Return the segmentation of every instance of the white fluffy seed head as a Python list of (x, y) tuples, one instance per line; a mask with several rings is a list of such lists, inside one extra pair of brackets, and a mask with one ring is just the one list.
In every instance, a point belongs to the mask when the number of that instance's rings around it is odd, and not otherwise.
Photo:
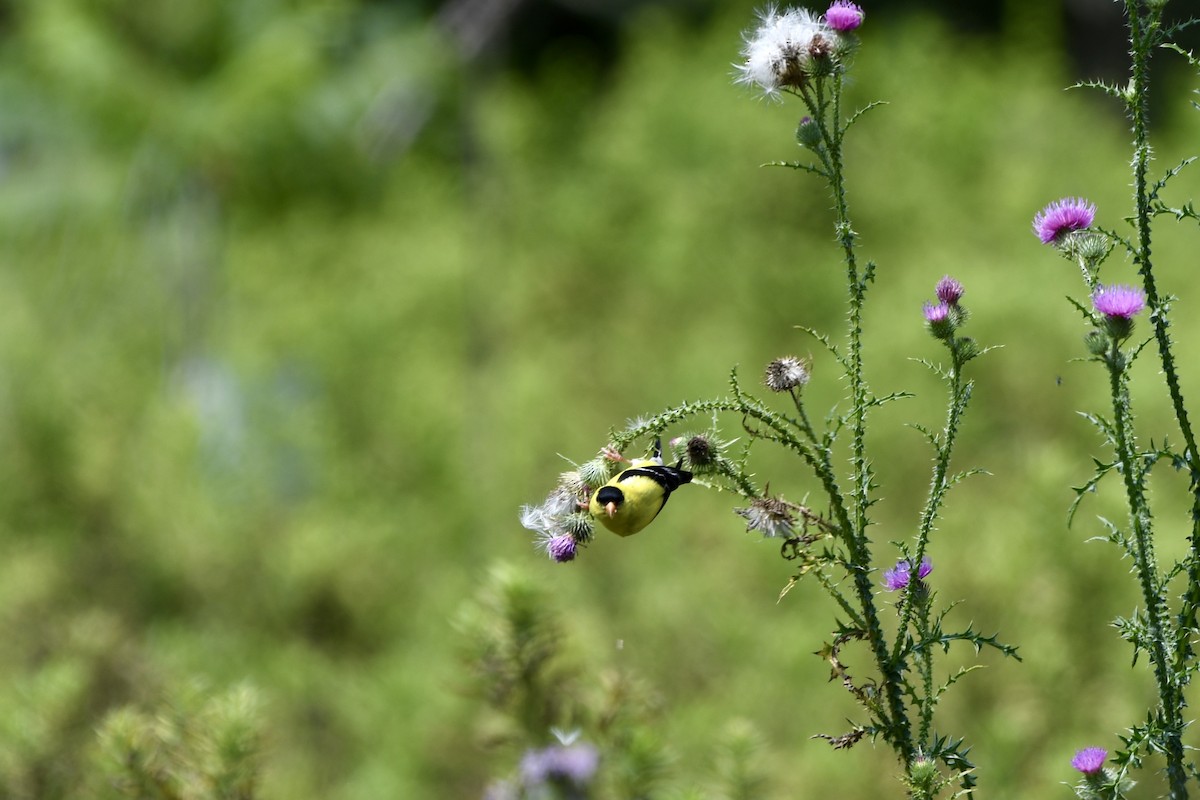
[(742, 52), (743, 63), (738, 65), (735, 82), (760, 89), (767, 97), (775, 97), (783, 87), (799, 86), (803, 79), (805, 62), (810, 58), (810, 47), (817, 37), (836, 41), (836, 33), (806, 9), (788, 9), (781, 13), (774, 7), (768, 7), (759, 13), (759, 26), (752, 32), (747, 34)]

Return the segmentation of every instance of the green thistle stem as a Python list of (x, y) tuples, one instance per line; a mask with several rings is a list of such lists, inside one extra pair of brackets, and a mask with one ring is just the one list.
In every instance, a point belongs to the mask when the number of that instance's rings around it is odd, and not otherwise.
[[(930, 610), (930, 603), (927, 589), (922, 586), (915, 590), (912, 582), (909, 587), (904, 593), (906, 599), (911, 604), (911, 597), (919, 596), (917, 602), (920, 607), (917, 622), (918, 640), (924, 642), (918, 663), (923, 687), (923, 694), (921, 700), (918, 741), (924, 746), (928, 743), (935, 703), (933, 683), (933, 646), (928, 641)], [(911, 581), (919, 583), (915, 569)]]
[(855, 532), (852, 515), (848, 509), (833, 466), (831, 452), (826, 446), (815, 450), (794, 435), (791, 425), (777, 415), (742, 394), (735, 383), (734, 389), (744, 415), (763, 423), (772, 429), (774, 440), (798, 453), (810, 466), (821, 483), (829, 500), (832, 514), (839, 535), (848, 552), (848, 565), (861, 611), (861, 620), (884, 685), (890, 719), (882, 719), (884, 738), (892, 744), (905, 764), (913, 755), (911, 731), (901, 687), (903, 676), (900, 670), (892, 666), (887, 656), (886, 646), (869, 575), (869, 556)]
[(1151, 12), (1142, 19), (1133, 4), (1127, 2), (1133, 43), (1131, 91), (1128, 96), (1127, 109), (1132, 122), (1134, 138), (1134, 176), (1137, 236), (1134, 257), (1147, 299), (1157, 347), (1173, 408), (1185, 445), (1185, 458), (1189, 471), (1190, 489), (1193, 499), (1191, 514), (1192, 526), (1186, 588), (1178, 620), (1179, 636), (1175, 649), (1175, 668), (1181, 672), (1194, 654), (1189, 632), (1197, 627), (1197, 610), (1200, 606), (1200, 462), (1195, 437), (1186, 408), (1171, 347), (1167, 309), (1158, 292), (1151, 259), (1151, 223), (1152, 215), (1148, 173), (1152, 152), (1148, 134), (1149, 64), (1154, 45), (1158, 44), (1159, 12)]
[(1153, 545), (1149, 506), (1145, 496), (1144, 472), (1137, 463), (1128, 390), (1125, 358), (1114, 340), (1105, 361), (1108, 366), (1113, 407), (1115, 444), (1121, 469), (1135, 542), (1135, 565), (1146, 608), (1148, 646), (1159, 696), (1159, 714), (1163, 727), (1162, 747), (1167, 759), (1167, 772), (1172, 800), (1185, 800), (1187, 796), (1187, 778), (1183, 763), (1182, 728), (1182, 698), (1175, 685), (1168, 659), (1166, 642), (1173, 639)]
[[(1148, 174), (1152, 153), (1148, 131), (1150, 56), (1161, 38), (1160, 20), (1161, 8), (1152, 8), (1142, 17), (1136, 0), (1126, 0), (1132, 48), (1131, 83), (1127, 104), (1133, 130), (1137, 246), (1134, 256), (1147, 298), (1155, 339), (1176, 419), (1184, 439), (1193, 503), (1187, 585), (1178, 618), (1178, 635), (1172, 637), (1175, 670), (1182, 675), (1193, 654), (1189, 632), (1195, 628), (1200, 597), (1200, 465), (1195, 438), (1186, 409), (1171, 348), (1167, 310), (1157, 290), (1151, 259), (1151, 203)], [(1164, 728), (1167, 771), (1172, 800), (1187, 798), (1187, 774), (1183, 765), (1182, 720), (1185, 697), (1169, 673), (1166, 655), (1166, 605), (1158, 592), (1152, 606), (1146, 569), (1152, 566), (1139, 564), (1151, 627), (1155, 675), (1158, 684)], [(1139, 486), (1132, 484), (1132, 452), (1121, 453), (1140, 555), (1149, 549), (1149, 531), (1142, 529), (1141, 522), (1148, 522), (1149, 512)], [(1118, 388), (1117, 364), (1110, 363), (1114, 393)], [(1124, 437), (1129, 419), (1118, 418), (1117, 431)], [(1114, 394), (1114, 408), (1128, 403), (1121, 404)]]
[(912, 735), (901, 687), (903, 676), (899, 666), (890, 658), (875, 604), (870, 574), (871, 555), (867, 530), (870, 501), (871, 475), (865, 452), (865, 423), (868, 404), (867, 389), (863, 373), (862, 342), (862, 319), (867, 284), (872, 276), (870, 266), (860, 274), (854, 246), (856, 236), (850, 223), (842, 158), (842, 142), (845, 131), (841, 123), (842, 72), (838, 71), (833, 76), (831, 135), (827, 139), (830, 188), (834, 199), (836, 236), (842, 248), (847, 270), (850, 306), (848, 322), (848, 373), (851, 397), (853, 522), (849, 530), (850, 561), (854, 565), (853, 579), (867, 625), (867, 638), (883, 682), (892, 723), (891, 738), (903, 763), (907, 764), (913, 757)]
[[(933, 525), (949, 487), (947, 476), (951, 456), (961, 420), (970, 399), (973, 383), (968, 381), (964, 386), (961, 374), (962, 365), (957, 350), (952, 348), (954, 363), (947, 378), (950, 398), (945, 426), (935, 462), (928, 498), (920, 518), (917, 547), (912, 559), (914, 568), (919, 567), (925, 555), (929, 538)], [(903, 654), (904, 634), (912, 617), (913, 605), (910, 593), (906, 592), (901, 601), (899, 612), (900, 621), (897, 638), (893, 648), (892, 661), (898, 667)]]

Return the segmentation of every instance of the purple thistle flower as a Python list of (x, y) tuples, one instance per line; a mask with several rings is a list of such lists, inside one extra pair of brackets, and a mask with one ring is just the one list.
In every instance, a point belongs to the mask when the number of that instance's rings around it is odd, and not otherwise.
[(574, 538), (568, 534), (561, 534), (547, 539), (545, 543), (545, 549), (549, 556), (555, 561), (559, 563), (563, 563), (571, 561), (575, 558), (577, 550), (576, 542)]
[(1033, 221), (1033, 231), (1044, 244), (1056, 243), (1068, 233), (1090, 227), (1094, 221), (1096, 210), (1095, 206), (1082, 198), (1065, 198), (1051, 203), (1036, 215)]
[(1108, 286), (1098, 285), (1092, 295), (1092, 302), (1096, 311), (1110, 318), (1119, 318), (1127, 320), (1139, 313), (1145, 307), (1145, 296), (1142, 290), (1127, 285), (1116, 285)]
[(849, 32), (859, 27), (863, 22), (865, 14), (859, 5), (844, 0), (835, 0), (825, 14), (825, 21), (828, 26), (839, 33)]
[(945, 322), (948, 318), (949, 314), (949, 306), (943, 303), (937, 304), (926, 302), (923, 307), (923, 311), (926, 321), (933, 325)]
[(885, 571), (883, 583), (884, 587), (889, 591), (896, 591), (905, 588), (911, 580), (911, 564), (906, 560), (902, 560), (892, 569)]
[(527, 787), (539, 786), (549, 781), (569, 782), (577, 787), (586, 786), (596, 772), (599, 760), (599, 755), (595, 748), (590, 745), (581, 743), (567, 746), (555, 745), (539, 750), (528, 750), (521, 760), (520, 771), (523, 781)]
[[(901, 559), (894, 568), (884, 572), (883, 586), (889, 591), (896, 591), (908, 587), (912, 578), (912, 564), (910, 559)], [(930, 574), (933, 570), (931, 559), (927, 556), (922, 559), (917, 571), (917, 580), (922, 580)]]
[(951, 307), (944, 303), (932, 303), (926, 302), (923, 306), (923, 313), (928, 325), (930, 333), (936, 338), (948, 341), (953, 335), (957, 320), (951, 313)]
[(1071, 762), (1071, 766), (1085, 775), (1093, 775), (1101, 770), (1108, 754), (1106, 749), (1098, 747), (1089, 747), (1077, 751)]
[(962, 284), (947, 274), (938, 283), (935, 290), (936, 295), (941, 302), (947, 306), (954, 306), (963, 295), (965, 291)]

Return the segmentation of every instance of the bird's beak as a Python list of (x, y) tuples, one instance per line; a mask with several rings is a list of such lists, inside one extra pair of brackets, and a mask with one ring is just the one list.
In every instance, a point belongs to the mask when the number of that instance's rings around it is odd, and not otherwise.
[(613, 502), (609, 502), (604, 507), (608, 517), (611, 518), (614, 516), (616, 509), (616, 504)]

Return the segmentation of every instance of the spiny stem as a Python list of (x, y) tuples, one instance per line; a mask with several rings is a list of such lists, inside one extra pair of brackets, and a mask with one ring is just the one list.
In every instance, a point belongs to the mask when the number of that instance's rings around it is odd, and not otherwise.
[(850, 298), (850, 311), (848, 321), (848, 357), (851, 400), (853, 522), (848, 531), (850, 561), (854, 565), (853, 580), (867, 626), (867, 638), (883, 682), (892, 721), (892, 739), (902, 761), (906, 764), (914, 757), (911, 730), (901, 688), (902, 674), (888, 654), (874, 599), (874, 590), (869, 573), (871, 557), (867, 533), (870, 481), (870, 473), (865, 453), (865, 421), (868, 402), (863, 370), (862, 347), (862, 316), (867, 282), (859, 273), (854, 245), (855, 236), (849, 218), (842, 158), (842, 141), (845, 130), (841, 122), (842, 75), (838, 71), (833, 77), (831, 123), (827, 143), (830, 171), (830, 187), (834, 200), (836, 233), (846, 261)]
[[(919, 664), (923, 687), (923, 695), (921, 699), (920, 722), (918, 740), (923, 748), (928, 742), (935, 702), (933, 683), (933, 646), (927, 642), (922, 648)], [(906, 597), (919, 594), (924, 595), (918, 618), (917, 631), (919, 640), (924, 641), (928, 639), (930, 610), (928, 596), (923, 588), (914, 592), (911, 586), (905, 593)], [(914, 574), (914, 581), (918, 580)]]
[(1151, 259), (1151, 201), (1148, 172), (1152, 153), (1148, 131), (1149, 63), (1158, 30), (1158, 15), (1153, 12), (1142, 19), (1131, 4), (1129, 9), (1132, 43), (1132, 82), (1127, 104), (1134, 135), (1134, 175), (1136, 218), (1136, 246), (1134, 256), (1145, 291), (1158, 352), (1173, 408), (1185, 445), (1185, 460), (1188, 466), (1192, 497), (1190, 547), (1187, 585), (1178, 619), (1180, 636), (1176, 644), (1175, 662), (1177, 669), (1183, 669), (1194, 653), (1189, 632), (1197, 626), (1197, 610), (1200, 605), (1200, 464), (1195, 437), (1186, 408), (1171, 347), (1167, 309), (1158, 292)]
[(1115, 445), (1121, 469), (1135, 542), (1135, 565), (1146, 608), (1148, 646), (1159, 697), (1159, 713), (1164, 729), (1163, 747), (1167, 760), (1167, 770), (1171, 800), (1185, 800), (1187, 776), (1183, 765), (1182, 728), (1182, 698), (1176, 690), (1174, 679), (1171, 673), (1165, 644), (1168, 638), (1173, 639), (1164, 599), (1160, 590), (1161, 581), (1154, 552), (1148, 502), (1145, 497), (1144, 472), (1137, 463), (1134, 447), (1129, 397), (1126, 383), (1125, 360), (1115, 340), (1105, 360), (1109, 370), (1113, 409)]
[(904, 763), (911, 760), (913, 753), (911, 730), (901, 688), (902, 674), (889, 660), (869, 575), (869, 556), (855, 531), (852, 518), (832, 464), (830, 450), (823, 446), (815, 450), (797, 437), (790, 426), (775, 414), (743, 395), (735, 384), (735, 397), (740, 402), (742, 413), (770, 427), (773, 438), (799, 454), (814, 471), (828, 498), (833, 519), (848, 554), (847, 565), (851, 574), (866, 636), (884, 685), (889, 717), (881, 720), (884, 726), (884, 738), (891, 742)]
[[(950, 392), (950, 401), (947, 413), (947, 419), (937, 455), (928, 498), (920, 519), (917, 548), (912, 557), (913, 567), (919, 567), (924, 556), (932, 527), (948, 488), (946, 477), (960, 421), (970, 397), (973, 383), (969, 382), (964, 386), (961, 379), (961, 365), (957, 355), (949, 376)], [(907, 591), (901, 601), (899, 612), (900, 622), (896, 641), (893, 647), (892, 660), (898, 664), (903, 650), (904, 634), (912, 615), (913, 605), (911, 596)]]
[[(1187, 585), (1178, 617), (1178, 638), (1173, 637), (1174, 663), (1181, 672), (1193, 654), (1189, 631), (1195, 628), (1200, 595), (1200, 466), (1195, 439), (1185, 405), (1171, 348), (1167, 310), (1159, 295), (1152, 267), (1151, 250), (1151, 203), (1148, 174), (1152, 151), (1148, 136), (1149, 68), (1153, 47), (1158, 41), (1161, 9), (1150, 9), (1143, 18), (1134, 0), (1126, 0), (1131, 36), (1131, 84), (1127, 103), (1134, 134), (1134, 175), (1137, 239), (1137, 247), (1134, 256), (1147, 298), (1157, 347), (1176, 418), (1185, 442), (1185, 459), (1189, 468), (1190, 488), (1193, 498)], [(1161, 596), (1155, 591), (1152, 605), (1145, 565), (1139, 565), (1151, 628), (1150, 633), (1166, 738), (1167, 772), (1172, 800), (1187, 798), (1187, 775), (1183, 765), (1182, 729), (1183, 693), (1177, 690), (1169, 674), (1164, 645), (1166, 613)], [(1137, 499), (1131, 492), (1129, 500), (1140, 554), (1144, 549), (1142, 539), (1148, 539), (1149, 532), (1141, 529), (1141, 511), (1146, 506), (1133, 504)], [(1121, 454), (1128, 491), (1132, 492), (1132, 453)], [(1117, 419), (1118, 434), (1127, 430), (1121, 419)], [(1113, 365), (1114, 392), (1119, 382)]]

